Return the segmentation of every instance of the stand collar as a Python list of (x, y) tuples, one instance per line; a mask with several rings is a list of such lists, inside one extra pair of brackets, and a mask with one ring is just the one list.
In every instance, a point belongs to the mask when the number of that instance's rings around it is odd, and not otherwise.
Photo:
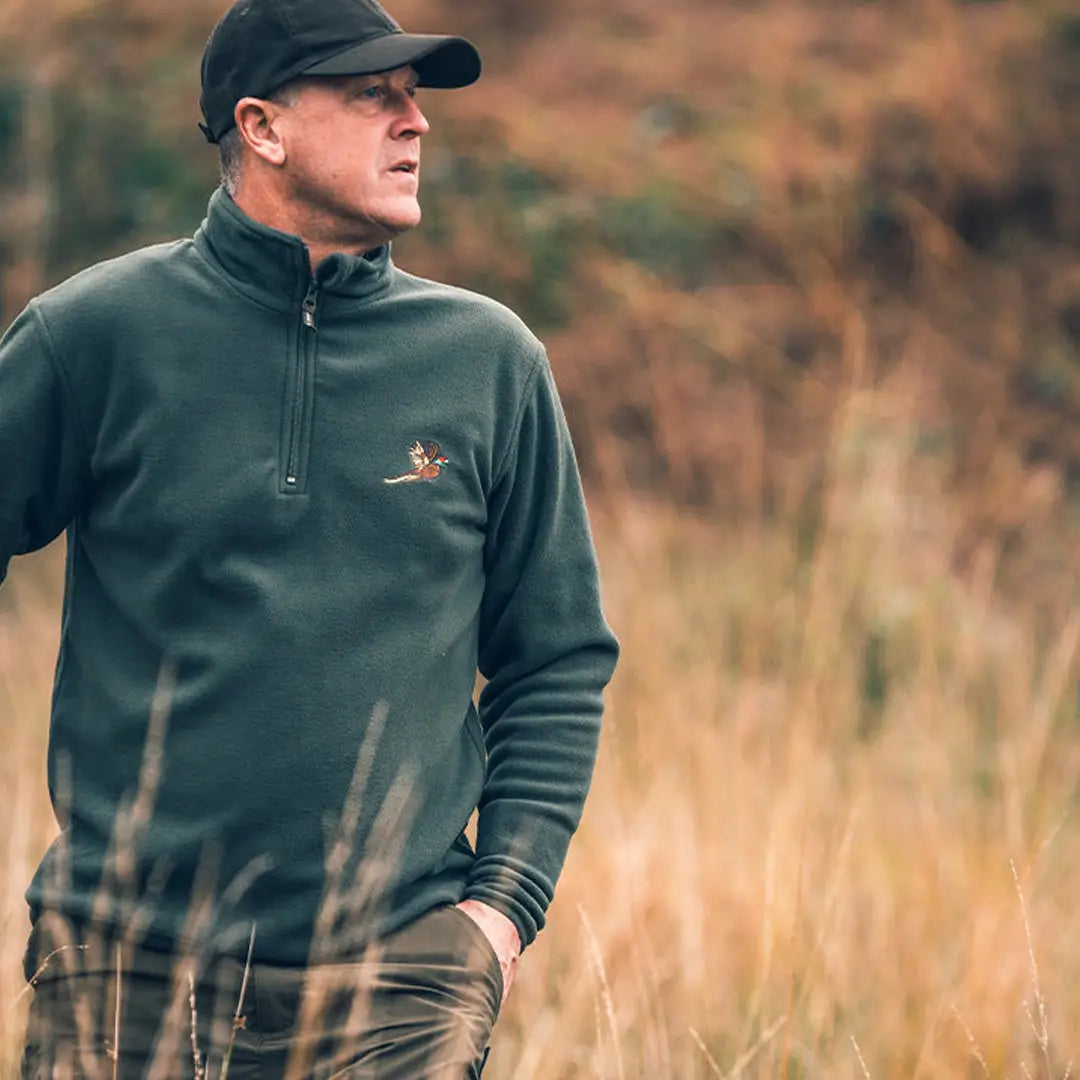
[(324, 259), (311, 274), (308, 248), (298, 236), (277, 230), (254, 220), (242, 211), (224, 189), (219, 187), (210, 198), (206, 217), (195, 234), (195, 242), (200, 251), (218, 265), (244, 293), (269, 306), (283, 310), (290, 309), (302, 300), (313, 280), (320, 290), (354, 298), (364, 298), (379, 292), (388, 285), (393, 266), (388, 243), (362, 256), (338, 252)]

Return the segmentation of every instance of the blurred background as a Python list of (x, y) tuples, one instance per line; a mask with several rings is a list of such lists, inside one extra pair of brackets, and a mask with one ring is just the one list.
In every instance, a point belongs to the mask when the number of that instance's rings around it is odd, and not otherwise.
[[(527, 955), (492, 1048), (490, 1079), (1021, 1077), (1063, 1080), (1080, 1051), (1080, 718), (1077, 689), (1080, 451), (1080, 11), (1074, 0), (396, 0), (391, 9), (409, 30), (462, 32), (480, 45), (486, 74), (474, 89), (422, 96), (433, 130), (425, 141), (421, 228), (394, 244), (399, 266), (491, 294), (516, 309), (547, 342), (587, 482), (610, 618), (623, 642), (594, 789), (545, 932)], [(195, 230), (216, 180), (216, 154), (197, 131), (198, 60), (220, 0), (0, 0), (0, 330), (38, 292), (91, 262)], [(55, 826), (43, 787), (48, 700), (57, 637), (62, 550), (16, 561), (0, 602), (0, 1075), (14, 1075), (24, 1003), (19, 965), (26, 929), (21, 893)]]

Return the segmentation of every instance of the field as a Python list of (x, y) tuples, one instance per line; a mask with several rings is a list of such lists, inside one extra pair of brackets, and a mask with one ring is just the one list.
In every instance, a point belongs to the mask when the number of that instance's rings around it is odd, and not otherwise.
[[(497, 1032), (484, 1080), (1058, 1080), (1080, 1077), (1080, 611), (1080, 20), (1074, 0), (738, 0), (473, 0), (398, 0), (389, 4), (408, 27), (459, 30), (482, 43), (486, 74), (478, 89), (421, 99), (434, 125), (424, 147), (423, 226), (394, 245), (394, 260), (409, 270), (488, 292), (520, 312), (547, 343), (588, 487), (609, 617), (622, 642), (594, 786), (544, 933), (528, 952)], [(0, 330), (35, 293), (92, 261), (195, 228), (215, 179), (215, 161), (194, 127), (199, 53), (222, 0), (0, 0)], [(14, 563), (0, 598), (0, 1080), (16, 1076), (26, 1001), (20, 963), (27, 930), (22, 892), (54, 828), (43, 771), (63, 557), (60, 545)]]
[[(488, 1072), (496, 1080), (611, 1078), (998, 1078), (1062, 1080), (1080, 1047), (1080, 960), (1076, 897), (1080, 888), (1080, 824), (1073, 815), (1080, 764), (1075, 685), (1080, 619), (1065, 607), (1056, 618), (998, 587), (1000, 553), (987, 544), (957, 567), (962, 518), (944, 490), (937, 458), (920, 454), (911, 388), (850, 389), (831, 430), (825, 495), (816, 522), (762, 514), (725, 527), (628, 496), (593, 501), (606, 597), (625, 655), (612, 688), (597, 779), (546, 930), (528, 954), (499, 1027)], [(0, 1075), (11, 1076), (18, 1050), (22, 981), (17, 968), (26, 931), (19, 894), (53, 827), (42, 785), (45, 721), (56, 633), (58, 551), (18, 564), (0, 615), (0, 675), (7, 747), (2, 763), (0, 861), (5, 874), (0, 966)]]

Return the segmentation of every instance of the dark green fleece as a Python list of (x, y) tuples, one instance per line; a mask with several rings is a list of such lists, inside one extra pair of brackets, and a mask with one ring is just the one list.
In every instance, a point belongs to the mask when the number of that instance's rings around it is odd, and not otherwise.
[[(84, 272), (30, 303), (0, 344), (0, 451), (9, 468), (0, 495), (0, 579), (10, 559), (68, 532), (68, 565), (49, 750), (49, 781), (62, 831), (28, 889), (30, 905), (105, 920), (166, 947), (188, 939), (214, 951), (243, 953), (254, 921), (258, 958), (290, 964), (315, 956), (343, 956), (438, 904), (475, 896), (509, 915), (527, 944), (541, 926), (591, 779), (602, 705), (618, 649), (601, 613), (595, 559), (572, 448), (543, 348), (515, 315), (489, 299), (402, 273), (382, 248), (366, 257), (331, 256), (312, 273), (300, 239), (254, 224), (219, 190), (195, 238), (133, 253)], [(476, 852), (462, 831), (479, 805)], [(488, 680), (474, 708), (476, 670)]]

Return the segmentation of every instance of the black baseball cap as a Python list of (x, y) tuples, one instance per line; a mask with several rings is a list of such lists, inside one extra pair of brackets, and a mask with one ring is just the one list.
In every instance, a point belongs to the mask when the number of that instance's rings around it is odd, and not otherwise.
[(442, 35), (407, 34), (376, 0), (238, 0), (214, 27), (203, 54), (201, 108), (205, 122), (199, 125), (208, 141), (215, 144), (234, 124), (234, 107), (245, 96), (262, 97), (299, 75), (327, 76), (373, 74), (412, 64), (423, 87), (459, 88), (478, 80), (482, 66), (477, 48), (465, 38)]

